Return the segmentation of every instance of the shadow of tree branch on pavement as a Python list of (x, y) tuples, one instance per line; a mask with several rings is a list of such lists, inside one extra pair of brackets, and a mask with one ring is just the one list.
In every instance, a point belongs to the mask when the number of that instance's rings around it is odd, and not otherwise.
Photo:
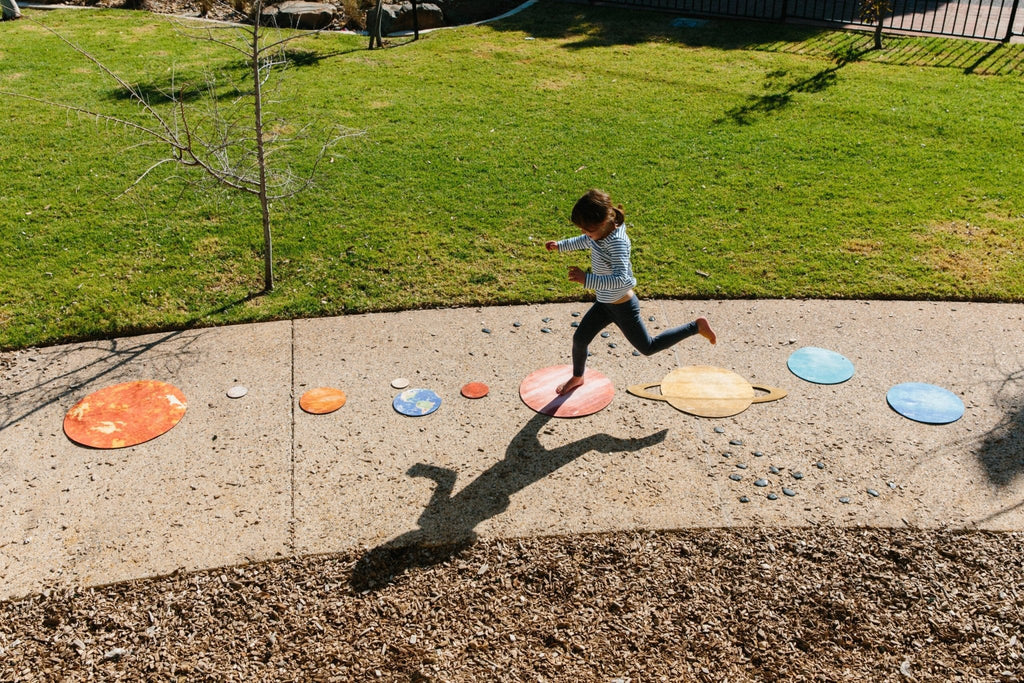
[(409, 476), (429, 478), (435, 482), (435, 489), (428, 504), (419, 519), (417, 528), (368, 551), (358, 562), (351, 575), (350, 584), (357, 592), (377, 589), (391, 583), (411, 568), (439, 564), (453, 557), (476, 541), (476, 525), (505, 511), (512, 495), (543, 479), (563, 466), (592, 451), (603, 453), (621, 453), (638, 451), (663, 442), (667, 435), (667, 429), (639, 439), (625, 439), (599, 434), (550, 449), (544, 447), (537, 436), (552, 417), (536, 414), (511, 441), (502, 459), (453, 496), (457, 475), (455, 471), (419, 462), (408, 470)]
[[(254, 293), (192, 318), (181, 329), (168, 331), (154, 338), (140, 339), (129, 338), (87, 341), (37, 351), (43, 362), (34, 371), (41, 378), (28, 381), (26, 386), (3, 390), (8, 378), (0, 376), (0, 392), (4, 399), (0, 404), (0, 431), (17, 424), (53, 404), (73, 394), (81, 387), (105, 378), (115, 378), (120, 369), (145, 356), (151, 360), (165, 359), (167, 376), (174, 377), (177, 369), (186, 363), (196, 338), (183, 335), (186, 330), (194, 329), (208, 316), (217, 314), (262, 295)], [(62, 371), (47, 377), (46, 367), (63, 367)]]
[(995, 398), (998, 408), (1003, 411), (1004, 417), (985, 437), (977, 454), (991, 483), (998, 487), (1004, 487), (1010, 485), (1016, 477), (1024, 472), (1024, 368), (1008, 375), (996, 393)]

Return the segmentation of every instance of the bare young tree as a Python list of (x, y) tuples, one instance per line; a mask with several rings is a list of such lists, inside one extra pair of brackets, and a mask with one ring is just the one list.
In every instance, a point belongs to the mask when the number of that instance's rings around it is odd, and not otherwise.
[(893, 11), (891, 0), (861, 0), (859, 15), (862, 20), (875, 26), (874, 33), (874, 49), (878, 50), (882, 50), (882, 37), (883, 21), (886, 15)]
[[(140, 87), (130, 83), (90, 53), (52, 29), (43, 27), (94, 64), (104, 74), (114, 80), (123, 93), (142, 108), (144, 122), (133, 121), (65, 103), (53, 102), (16, 92), (0, 91), (4, 95), (20, 97), (110, 122), (138, 132), (167, 151), (167, 155), (151, 164), (128, 189), (135, 187), (156, 168), (169, 163), (201, 170), (205, 176), (226, 187), (258, 197), (262, 224), (265, 292), (274, 289), (273, 256), (270, 210), (274, 201), (294, 196), (309, 186), (327, 151), (341, 139), (362, 133), (352, 129), (335, 127), (327, 134), (306, 176), (295, 175), (288, 167), (280, 168), (267, 164), (270, 153), (309, 135), (309, 124), (290, 136), (268, 131), (265, 122), (266, 87), (272, 74), (288, 65), (286, 44), (308, 33), (291, 31), (285, 35), (260, 23), (263, 0), (254, 0), (248, 20), (237, 24), (180, 25), (181, 30), (191, 38), (217, 44), (239, 54), (246, 63), (249, 85), (225, 106), (218, 101), (212, 76), (206, 86), (205, 110), (195, 103), (187, 103), (182, 90), (162, 92), (166, 102), (153, 104)], [(169, 112), (157, 110), (167, 104)]]

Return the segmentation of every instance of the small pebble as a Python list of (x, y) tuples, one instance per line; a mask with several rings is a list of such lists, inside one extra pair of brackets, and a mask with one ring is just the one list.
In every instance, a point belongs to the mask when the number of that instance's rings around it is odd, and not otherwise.
[(888, 485), (890, 489), (894, 490), (897, 488), (897, 484), (894, 482), (888, 482)]
[(844, 504), (848, 504), (850, 502), (850, 498), (848, 497), (841, 497), (840, 496), (839, 501)]
[(876, 490), (872, 489), (867, 489), (867, 493), (873, 497), (877, 497), (880, 495)]
[(548, 317), (546, 317), (542, 319), (542, 322), (547, 323), (551, 322), (552, 318)]
[(749, 502), (749, 498), (746, 496), (741, 496), (738, 500), (742, 503), (747, 503)]
[(779, 468), (773, 465), (769, 467), (769, 469), (770, 473), (775, 474), (779, 474), (780, 472)]
[(768, 499), (773, 501), (778, 499), (778, 498), (777, 494), (773, 493), (769, 493), (767, 496)]
[(571, 316), (572, 315), (574, 317), (580, 317), (580, 312), (572, 312)]
[(800, 472), (792, 472), (792, 477), (795, 479), (800, 480), (804, 478), (804, 474)]
[(516, 321), (518, 322), (513, 322), (513, 327), (515, 327), (517, 328), (522, 326), (521, 322), (520, 322)]
[(716, 433), (721, 434), (725, 432), (724, 428), (720, 426), (716, 426), (714, 429), (715, 434)]
[(488, 328), (484, 328), (483, 327), (482, 332), (486, 334), (490, 334), (491, 332), (492, 331)]
[(579, 326), (579, 322), (575, 322), (575, 321), (571, 323), (571, 327), (576, 328), (580, 327)]
[(638, 351), (634, 350), (632, 353), (633, 356), (641, 356), (642, 354)]
[(656, 320), (655, 316), (649, 316), (648, 320), (649, 322), (653, 322)]
[(753, 453), (754, 457), (762, 457), (764, 456), (763, 452), (757, 451), (756, 451)]
[(737, 463), (736, 466), (739, 469), (747, 469), (747, 465), (744, 463)]
[(610, 337), (610, 333), (608, 332), (602, 332), (601, 335), (602, 338), (606, 338)]
[(722, 457), (728, 458), (732, 456), (732, 453), (730, 452), (723, 452), (722, 455)]
[(730, 445), (738, 446), (742, 446), (743, 444), (742, 440), (735, 439), (734, 440), (730, 440)]
[(825, 463), (818, 461), (815, 466), (819, 469), (825, 469)]
[(792, 497), (796, 495), (796, 493), (793, 489), (787, 488), (783, 488), (783, 493), (787, 496)]
[(728, 477), (732, 480), (738, 482), (742, 480), (742, 476), (738, 474), (732, 474)]
[(756, 487), (764, 487), (768, 486), (769, 482), (765, 479), (764, 478), (760, 478), (754, 482)]
[(551, 332), (550, 328), (544, 327), (546, 328), (542, 328), (541, 331), (543, 333), (549, 333)]
[(613, 348), (611, 349), (617, 348), (617, 344), (613, 342), (612, 342), (608, 344), (609, 348)]

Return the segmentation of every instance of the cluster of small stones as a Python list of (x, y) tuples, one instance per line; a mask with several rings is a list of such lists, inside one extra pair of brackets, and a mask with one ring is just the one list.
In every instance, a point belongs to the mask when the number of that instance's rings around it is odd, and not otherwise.
[[(770, 480), (764, 476), (760, 476), (754, 480), (753, 485), (761, 490), (771, 486)], [(783, 495), (787, 497), (796, 497), (798, 492), (792, 485), (780, 487)], [(792, 470), (789, 475), (796, 481), (803, 481), (806, 475), (802, 471)], [(730, 481), (738, 483), (744, 481), (744, 474), (734, 473), (729, 475)], [(774, 465), (768, 465), (768, 475), (782, 475), (781, 469)], [(729, 447), (744, 447), (744, 442), (740, 439), (734, 439), (729, 440)], [(865, 493), (873, 498), (877, 498), (881, 495), (875, 488), (866, 488)], [(750, 468), (746, 462), (737, 462), (735, 468), (745, 472)], [(721, 454), (722, 458), (731, 459), (736, 454), (731, 450), (723, 450)], [(814, 467), (819, 470), (824, 470), (828, 467), (825, 462), (819, 460), (814, 463)], [(769, 491), (765, 497), (769, 500), (779, 500), (779, 495), (773, 491)], [(844, 495), (838, 498), (840, 503), (847, 504), (851, 502), (851, 496)], [(762, 458), (766, 456), (762, 451), (756, 450), (751, 452), (754, 458)], [(726, 431), (723, 426), (715, 426), (714, 433), (724, 435)], [(748, 495), (741, 495), (738, 500), (742, 503), (749, 503), (751, 499)], [(895, 490), (898, 485), (894, 482), (888, 482), (888, 487)]]

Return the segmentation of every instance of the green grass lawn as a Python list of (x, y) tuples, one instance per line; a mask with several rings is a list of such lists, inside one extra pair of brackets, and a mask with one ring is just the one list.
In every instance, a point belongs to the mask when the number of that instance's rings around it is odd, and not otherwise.
[[(200, 177), (165, 165), (123, 194), (166, 151), (117, 126), (5, 96), (0, 130), (0, 349), (174, 327), (421, 307), (568, 300), (584, 295), (564, 274), (586, 257), (545, 253), (543, 241), (577, 234), (567, 217), (574, 200), (590, 186), (602, 187), (625, 206), (634, 244), (634, 264), (642, 297), (835, 297), (1024, 300), (1024, 60), (1020, 47), (927, 38), (889, 38), (882, 53), (867, 52), (871, 36), (801, 27), (714, 21), (699, 29), (672, 28), (672, 16), (544, 2), (501, 23), (432, 33), (385, 50), (367, 51), (365, 37), (326, 34), (292, 43), (294, 63), (273, 79), (270, 124), (285, 132), (316, 120), (366, 131), (335, 145), (313, 188), (272, 208), (277, 289), (262, 296), (261, 229), (255, 200), (197, 183)], [(199, 84), (211, 73), (223, 89), (244, 75), (237, 55), (183, 38), (165, 19), (139, 12), (26, 12), (27, 17), (55, 28), (148, 92)], [(30, 20), (0, 23), (0, 88), (139, 120), (138, 109), (89, 63)], [(320, 145), (315, 136), (272, 162), (303, 172)]]

